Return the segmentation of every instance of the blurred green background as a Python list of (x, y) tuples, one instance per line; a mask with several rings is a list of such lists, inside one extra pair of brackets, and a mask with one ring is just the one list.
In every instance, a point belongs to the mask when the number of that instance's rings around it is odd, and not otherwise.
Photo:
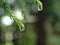
[[(16, 17), (20, 19), (22, 22), (23, 20), (23, 24), (24, 23), (26, 28), (25, 29), (24, 31), (20, 31), (20, 30), (16, 24), (15, 24), (13, 20), (11, 20), (9, 16), (7, 16), (5, 12), (3, 7), (0, 5), (0, 45), (60, 45), (60, 0), (41, 0), (44, 6), (44, 9), (42, 11), (38, 11), (37, 3), (36, 5), (35, 3), (34, 5), (33, 0), (7, 0), (7, 1), (11, 8)], [(27, 16), (28, 22), (25, 22), (23, 16), (25, 15), (23, 14), (24, 12), (28, 14), (26, 14), (28, 17)], [(22, 10), (23, 13), (21, 13)]]

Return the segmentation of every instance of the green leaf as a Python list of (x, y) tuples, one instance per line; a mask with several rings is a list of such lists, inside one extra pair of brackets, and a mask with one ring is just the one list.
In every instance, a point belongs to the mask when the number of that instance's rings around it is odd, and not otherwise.
[(10, 7), (7, 2), (3, 2), (3, 4), (2, 4), (9, 17), (14, 20), (14, 21), (19, 28), (25, 28), (24, 24), (22, 23), (24, 22), (22, 22), (15, 16), (14, 15), (12, 12), (11, 8)]

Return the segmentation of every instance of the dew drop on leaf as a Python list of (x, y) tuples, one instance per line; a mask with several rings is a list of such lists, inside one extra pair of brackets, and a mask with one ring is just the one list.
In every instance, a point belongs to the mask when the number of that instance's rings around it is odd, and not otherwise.
[(25, 27), (21, 28), (23, 27), (19, 27), (19, 29), (22, 33), (25, 29)]
[(39, 7), (41, 6), (38, 6), (38, 11), (42, 11), (43, 10), (43, 6)]

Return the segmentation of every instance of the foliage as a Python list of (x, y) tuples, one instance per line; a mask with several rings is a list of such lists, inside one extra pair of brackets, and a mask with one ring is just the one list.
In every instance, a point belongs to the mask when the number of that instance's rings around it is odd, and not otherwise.
[[(0, 0), (0, 4), (4, 9), (6, 13), (7, 11), (8, 16), (12, 19), (13, 19), (16, 24), (18, 27), (23, 29), (24, 27), (25, 29), (24, 23), (23, 25), (23, 21), (22, 23), (16, 16), (15, 17), (11, 9), (9, 4), (8, 4), (6, 0)], [(20, 5), (22, 12), (23, 14), (24, 12), (24, 18), (27, 22), (28, 21), (27, 18), (29, 14), (29, 13), (26, 7), (25, 0), (16, 0), (19, 7)], [(38, 5), (40, 8), (43, 7), (42, 4), (42, 2), (38, 0), (33, 0), (33, 3), (39, 4)]]

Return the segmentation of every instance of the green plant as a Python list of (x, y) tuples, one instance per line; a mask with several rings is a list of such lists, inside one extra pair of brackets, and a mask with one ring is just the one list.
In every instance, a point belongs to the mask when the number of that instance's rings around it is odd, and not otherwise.
[[(12, 19), (13, 19), (16, 24), (20, 29), (21, 27), (21, 32), (23, 28), (24, 30), (25, 28), (25, 27), (22, 21), (21, 21), (15, 16), (14, 15), (9, 5), (6, 0), (0, 0), (0, 6), (1, 4), (4, 9), (6, 13), (7, 11), (8, 16)], [(25, 12), (24, 8), (27, 8), (23, 6), (26, 6), (24, 1), (26, 0), (19, 0), (20, 1), (17, 0), (18, 2), (21, 1), (23, 1), (23, 4), (20, 2), (21, 3), (20, 7), (21, 5), (21, 9), (24, 14), (24, 18), (27, 22), (27, 18), (29, 14), (29, 13), (26, 12), (27, 10)], [(32, 2), (38, 4), (39, 7), (43, 7), (42, 2), (38, 0), (34, 0), (34, 2)]]

